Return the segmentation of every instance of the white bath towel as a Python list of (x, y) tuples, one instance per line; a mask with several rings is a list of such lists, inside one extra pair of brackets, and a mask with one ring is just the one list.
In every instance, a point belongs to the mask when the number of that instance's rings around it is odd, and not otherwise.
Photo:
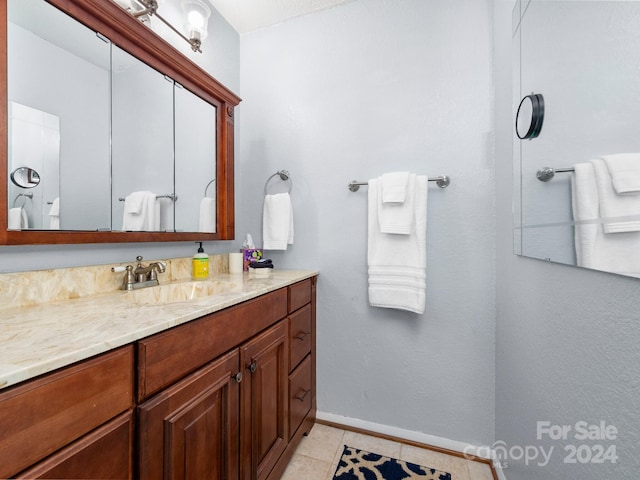
[(617, 195), (613, 187), (612, 180), (604, 160), (599, 158), (591, 161), (593, 165), (596, 179), (600, 209), (600, 215), (602, 219), (604, 232), (608, 234), (615, 233), (640, 231), (640, 196), (636, 195)]
[(52, 203), (51, 207), (48, 214), (50, 221), (49, 229), (54, 230), (60, 230), (60, 212), (59, 197), (56, 197)]
[(8, 220), (8, 230), (18, 230), (25, 229), (29, 228), (29, 224), (27, 214), (25, 209), (21, 207), (17, 207), (9, 209)]
[[(125, 198), (124, 212), (123, 217), (123, 231), (155, 231), (159, 230), (160, 216), (159, 206), (157, 204), (157, 194), (147, 191), (135, 192)], [(136, 211), (139, 200), (141, 205), (138, 213), (130, 213)], [(139, 197), (143, 197), (141, 201)]]
[(623, 153), (619, 154), (606, 155), (601, 157), (605, 163), (611, 176), (613, 187), (616, 193), (619, 195), (640, 194), (640, 153)]
[(204, 197), (200, 203), (199, 220), (199, 231), (201, 232), (216, 233), (216, 199), (214, 198)]
[(600, 205), (594, 167), (592, 163), (583, 163), (574, 165), (575, 173), (572, 177), (572, 203), (575, 226), (575, 242), (577, 265), (582, 267), (595, 269), (632, 276), (640, 277), (640, 232), (634, 232), (611, 234), (605, 234), (602, 228), (599, 209)]
[(263, 213), (263, 249), (268, 250), (286, 250), (288, 245), (292, 245), (294, 240), (293, 210), (289, 193), (278, 193), (280, 194), (265, 195)]
[(408, 186), (409, 172), (392, 172), (381, 175), (382, 204), (397, 203), (401, 204), (405, 202)]
[(427, 213), (427, 176), (415, 176), (413, 196), (413, 209), (414, 225), (410, 234), (404, 235), (385, 233), (380, 231), (378, 210), (381, 203), (378, 179), (369, 180), (368, 207), (368, 292), (370, 306), (405, 310), (417, 313), (424, 313), (426, 300), (426, 235)]
[[(415, 208), (416, 174), (408, 174), (405, 195), (405, 199), (403, 203), (391, 203), (382, 201), (384, 187), (382, 177), (379, 178), (374, 187), (378, 189), (378, 219), (380, 232), (384, 233), (408, 235), (413, 231), (415, 220)], [(369, 191), (373, 187), (369, 184)]]

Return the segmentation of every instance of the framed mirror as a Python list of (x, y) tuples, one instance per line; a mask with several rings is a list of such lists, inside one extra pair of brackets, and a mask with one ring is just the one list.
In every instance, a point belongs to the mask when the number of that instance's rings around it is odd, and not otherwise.
[[(0, 204), (8, 213), (19, 188), (11, 179), (12, 172), (23, 167), (37, 172), (41, 183), (32, 189), (32, 195), (17, 202), (32, 220), (25, 229), (9, 229), (9, 215), (0, 215), (0, 244), (89, 243), (171, 241), (232, 239), (234, 235), (233, 139), (234, 109), (240, 99), (112, 1), (90, 2), (79, 0), (2, 0), (2, 23), (8, 43), (1, 69), (6, 126), (0, 163)], [(11, 110), (15, 104), (55, 115), (59, 120), (59, 165), (52, 172), (19, 163), (21, 155), (13, 147), (21, 142), (13, 138)], [(126, 201), (143, 192), (152, 193), (160, 217), (141, 229), (125, 225), (127, 214)], [(207, 226), (200, 225), (199, 210), (206, 205), (210, 214)], [(58, 191), (39, 193), (48, 185), (55, 185)]]
[(637, 64), (627, 59), (637, 57), (640, 45), (640, 2), (612, 1), (591, 2), (523, 0), (516, 3), (514, 14), (513, 45), (514, 71), (513, 105), (514, 121), (520, 101), (532, 92), (543, 92), (545, 105), (544, 133), (531, 142), (522, 138), (514, 124), (514, 252), (523, 256), (640, 278), (640, 181), (640, 139), (637, 129), (640, 101), (640, 85), (637, 80)]

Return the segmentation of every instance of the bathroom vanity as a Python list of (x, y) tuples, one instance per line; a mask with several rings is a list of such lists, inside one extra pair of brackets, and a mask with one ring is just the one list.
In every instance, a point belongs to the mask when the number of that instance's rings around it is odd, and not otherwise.
[[(30, 379), (28, 372), (39, 371), (35, 353), (32, 367), (0, 365), (0, 382), (13, 385), (0, 389), (0, 478), (211, 479), (274, 480), (280, 478), (302, 436), (308, 433), (315, 419), (315, 350), (316, 272), (279, 272), (271, 278), (259, 279), (245, 275), (236, 276), (237, 288), (190, 302), (158, 304), (132, 302), (131, 292), (118, 292), (98, 300), (98, 305), (75, 300), (78, 311), (85, 305), (97, 313), (102, 305), (111, 305), (110, 311), (102, 310), (102, 316), (117, 316), (121, 306), (124, 317), (141, 318), (157, 313), (158, 319), (152, 328), (146, 319), (144, 328), (134, 324), (118, 334), (118, 321), (103, 323), (103, 352)], [(45, 311), (50, 314), (42, 319), (42, 328), (48, 328), (63, 341), (70, 332), (61, 332), (70, 300), (46, 307), (25, 307), (26, 323)], [(57, 354), (73, 359), (83, 354), (71, 343)], [(78, 336), (85, 336), (87, 353), (99, 347), (91, 343), (91, 334), (78, 330)], [(49, 338), (48, 343), (54, 346), (56, 338)], [(39, 355), (46, 355), (46, 343)], [(123, 341), (133, 334), (139, 338)], [(26, 341), (16, 335), (15, 342)], [(26, 379), (16, 383), (21, 374)]]

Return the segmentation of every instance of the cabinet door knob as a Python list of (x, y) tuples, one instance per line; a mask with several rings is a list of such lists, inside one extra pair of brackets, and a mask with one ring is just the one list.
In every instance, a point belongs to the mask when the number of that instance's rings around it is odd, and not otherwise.
[(306, 331), (298, 334), (295, 338), (301, 341), (302, 341), (312, 332), (306, 332)]
[(255, 360), (248, 366), (248, 367), (251, 373), (255, 373), (257, 369), (257, 364)]
[(233, 377), (236, 382), (239, 383), (242, 381), (243, 376), (242, 372), (237, 372)]
[(295, 398), (300, 401), (303, 402), (308, 394), (310, 393), (310, 390), (306, 389), (304, 389), (302, 393), (297, 395)]

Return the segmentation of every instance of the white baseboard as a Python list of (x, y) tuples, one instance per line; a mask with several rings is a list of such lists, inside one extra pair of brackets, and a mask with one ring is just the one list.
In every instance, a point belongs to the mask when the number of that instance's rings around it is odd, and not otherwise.
[(495, 454), (491, 447), (483, 446), (478, 446), (423, 433), (380, 424), (354, 418), (318, 411), (315, 416), (318, 420), (363, 430), (420, 443), (457, 452), (464, 454), (470, 454), (480, 458), (489, 459), (493, 460), (499, 480), (506, 480)]

